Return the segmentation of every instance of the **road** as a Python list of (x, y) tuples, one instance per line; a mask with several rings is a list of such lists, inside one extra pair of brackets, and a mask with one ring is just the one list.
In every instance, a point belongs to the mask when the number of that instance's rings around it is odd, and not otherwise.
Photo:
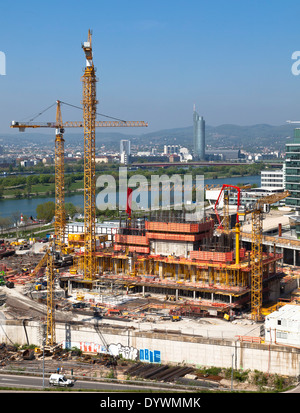
[[(155, 387), (147, 386), (138, 386), (126, 384), (112, 383), (106, 383), (94, 381), (86, 381), (76, 380), (74, 386), (70, 387), (74, 391), (91, 390), (95, 390), (107, 392), (121, 391), (125, 392), (130, 391), (140, 391), (142, 392), (149, 389), (156, 391), (159, 391), (159, 388)], [(0, 387), (6, 387), (22, 389), (34, 389), (41, 390), (43, 387), (43, 378), (26, 375), (21, 375), (1, 374), (0, 372)], [(48, 383), (49, 378), (45, 377), (44, 383), (46, 387), (50, 387)]]

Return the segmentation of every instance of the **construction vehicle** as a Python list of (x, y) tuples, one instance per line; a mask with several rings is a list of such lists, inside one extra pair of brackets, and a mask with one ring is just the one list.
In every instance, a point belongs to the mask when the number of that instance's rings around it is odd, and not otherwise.
[[(227, 190), (224, 189), (228, 188), (232, 188), (237, 190), (237, 222), (239, 222), (238, 219), (238, 212), (240, 205), (241, 192), (241, 188), (240, 187), (231, 185), (223, 184), (216, 202), (214, 206), (214, 210), (218, 221), (219, 223), (218, 229), (221, 229), (225, 231), (229, 231), (230, 224), (229, 223), (229, 196)], [(217, 208), (219, 203), (222, 196), (222, 194), (224, 198), (223, 201), (223, 221), (221, 221)]]
[(63, 255), (58, 252), (56, 252), (55, 257), (54, 263), (55, 267), (62, 267), (69, 266), (73, 265), (73, 256), (69, 254), (65, 255)]
[(115, 309), (109, 308), (106, 313), (105, 315), (108, 316), (118, 316), (122, 315), (122, 311), (118, 309)]

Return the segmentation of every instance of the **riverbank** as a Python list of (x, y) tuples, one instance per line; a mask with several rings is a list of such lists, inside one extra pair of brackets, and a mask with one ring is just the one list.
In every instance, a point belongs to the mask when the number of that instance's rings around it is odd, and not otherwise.
[[(0, 199), (17, 199), (15, 200), (26, 198), (26, 199), (30, 198), (51, 197), (55, 195), (55, 183), (48, 183), (43, 185), (42, 184), (32, 185), (31, 189), (26, 188), (26, 185), (19, 185), (11, 187), (3, 188), (1, 193)], [(247, 183), (251, 185), (260, 185), (260, 176), (258, 175), (253, 176), (249, 175), (236, 175), (233, 177), (224, 176), (220, 176), (217, 178), (207, 178), (204, 174), (204, 179), (205, 185), (209, 185), (213, 184), (218, 185), (222, 185), (223, 181), (230, 184), (243, 184)], [(69, 187), (65, 193), (66, 196), (70, 196), (74, 194), (82, 192), (84, 189), (84, 180), (77, 180), (69, 185)]]
[[(0, 205), (1, 217), (8, 217), (17, 212), (24, 215), (36, 217), (36, 209), (39, 204), (50, 201), (55, 201), (54, 185), (52, 193), (42, 195), (29, 197), (25, 194), (20, 198), (4, 198), (0, 199)], [(237, 176), (230, 178), (204, 179), (204, 185), (222, 185), (226, 183), (231, 185), (244, 184), (248, 184), (260, 186), (260, 175), (256, 175), (252, 176)], [(75, 206), (84, 207), (84, 202), (82, 188), (76, 188), (76, 190), (72, 190), (65, 194), (65, 203), (71, 203)]]

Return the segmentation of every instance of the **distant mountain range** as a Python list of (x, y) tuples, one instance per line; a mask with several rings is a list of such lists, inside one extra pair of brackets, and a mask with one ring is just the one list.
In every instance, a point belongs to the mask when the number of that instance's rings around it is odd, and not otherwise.
[[(265, 124), (259, 124), (247, 126), (243, 126), (231, 124), (226, 124), (217, 126), (206, 126), (206, 144), (214, 148), (220, 147), (233, 148), (258, 151), (266, 147), (273, 150), (284, 150), (288, 137), (292, 137), (295, 126), (288, 124), (276, 126)], [(193, 126), (187, 127), (161, 130), (149, 133), (144, 133), (140, 135), (130, 134), (125, 134), (118, 132), (96, 132), (96, 144), (99, 149), (103, 144), (107, 148), (119, 150), (120, 139), (130, 139), (133, 146), (138, 145), (140, 149), (150, 147), (157, 146), (162, 149), (164, 144), (178, 144), (192, 148), (193, 142)], [(19, 133), (0, 134), (0, 139), (4, 142), (10, 141), (12, 143), (24, 146), (30, 144), (38, 144), (42, 146), (47, 146), (52, 145), (51, 140), (49, 140), (50, 134), (31, 133), (29, 132)], [(83, 145), (83, 133), (73, 133), (66, 130), (65, 137), (66, 145), (69, 143), (73, 145)]]

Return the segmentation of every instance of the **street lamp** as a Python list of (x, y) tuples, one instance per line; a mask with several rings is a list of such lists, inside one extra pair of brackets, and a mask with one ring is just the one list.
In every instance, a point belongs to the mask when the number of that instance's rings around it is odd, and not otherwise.
[(43, 337), (43, 390), (45, 386), (44, 387), (45, 379), (45, 356), (44, 358), (45, 352), (45, 347), (46, 339), (47, 338)]
[(232, 353), (232, 362), (231, 377), (231, 391), (233, 391), (233, 367), (234, 353)]

